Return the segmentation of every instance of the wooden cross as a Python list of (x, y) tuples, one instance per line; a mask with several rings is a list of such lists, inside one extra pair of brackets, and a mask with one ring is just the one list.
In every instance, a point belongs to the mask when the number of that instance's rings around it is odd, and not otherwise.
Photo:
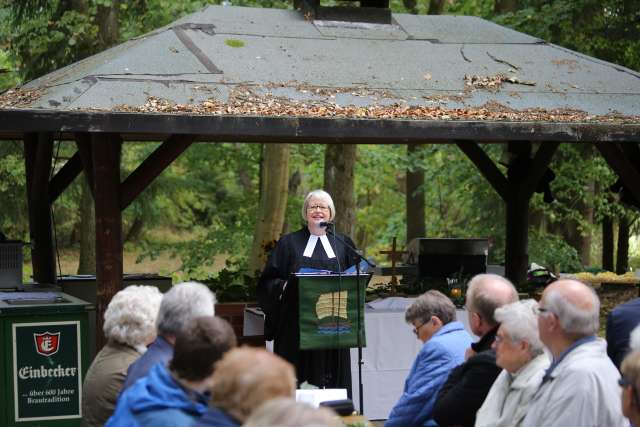
[(391, 283), (394, 288), (395, 293), (395, 286), (397, 286), (398, 282), (395, 269), (397, 261), (400, 261), (401, 255), (409, 253), (406, 251), (400, 251), (396, 250), (396, 238), (394, 236), (391, 250), (385, 250), (378, 252), (381, 254), (387, 254), (391, 262), (391, 272), (392, 274)]

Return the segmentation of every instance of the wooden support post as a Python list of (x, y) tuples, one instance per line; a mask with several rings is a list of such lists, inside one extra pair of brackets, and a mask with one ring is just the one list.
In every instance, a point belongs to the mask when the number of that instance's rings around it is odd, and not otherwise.
[(27, 195), (29, 215), (30, 238), (32, 255), (33, 277), (34, 282), (41, 284), (56, 284), (56, 271), (53, 238), (51, 212), (49, 200), (49, 177), (51, 173), (51, 165), (53, 150), (53, 137), (51, 133), (30, 133), (24, 135), (26, 179), (27, 183)]
[(123, 265), (122, 219), (120, 205), (120, 165), (121, 141), (118, 135), (97, 133), (92, 135), (92, 148), (94, 171), (95, 194), (96, 238), (96, 282), (97, 290), (96, 337), (97, 349), (101, 348), (105, 343), (103, 332), (103, 314), (112, 298), (122, 287)]
[[(405, 203), (407, 223), (406, 234), (406, 242), (408, 243), (415, 238), (422, 237), (426, 237), (425, 208), (425, 184), (424, 180), (425, 174), (423, 169), (419, 167), (414, 170), (407, 168), (406, 177), (406, 192)], [(407, 144), (407, 154), (416, 158), (423, 159), (425, 146), (421, 144)]]

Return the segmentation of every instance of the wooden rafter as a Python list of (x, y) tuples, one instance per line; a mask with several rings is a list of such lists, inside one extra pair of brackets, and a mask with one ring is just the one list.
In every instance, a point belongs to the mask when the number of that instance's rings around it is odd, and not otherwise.
[(624, 183), (626, 189), (630, 191), (633, 196), (636, 200), (640, 200), (640, 176), (639, 165), (634, 165), (625, 154), (623, 150), (619, 145), (612, 143), (597, 143), (596, 146), (608, 164)]
[(523, 195), (529, 198), (533, 195), (553, 156), (559, 146), (559, 142), (543, 142), (540, 146), (535, 155), (529, 170), (527, 177), (520, 187)]
[(51, 180), (49, 186), (49, 202), (52, 204), (83, 170), (82, 161), (79, 152), (76, 152), (54, 176)]
[(173, 135), (166, 140), (137, 167), (126, 179), (121, 185), (120, 209), (125, 210), (145, 188), (158, 176), (183, 152), (192, 144), (194, 137), (182, 135)]
[(455, 143), (466, 156), (470, 159), (485, 178), (492, 186), (492, 187), (504, 201), (508, 201), (508, 181), (504, 175), (481, 147), (476, 143), (472, 141), (456, 141)]

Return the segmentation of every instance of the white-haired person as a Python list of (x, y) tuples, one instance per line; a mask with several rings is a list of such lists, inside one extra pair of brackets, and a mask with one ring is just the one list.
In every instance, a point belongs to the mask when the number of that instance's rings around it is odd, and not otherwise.
[(139, 379), (147, 375), (155, 363), (163, 363), (166, 367), (173, 356), (173, 348), (177, 335), (195, 318), (205, 316), (214, 316), (215, 296), (205, 285), (195, 282), (186, 282), (174, 285), (164, 294), (159, 310), (156, 323), (157, 336), (146, 352), (129, 367), (123, 389), (127, 389)]
[(110, 302), (104, 314), (103, 329), (107, 342), (94, 359), (85, 377), (82, 392), (82, 425), (87, 427), (102, 426), (113, 413), (117, 398), (122, 388), (129, 365), (141, 356), (146, 350), (146, 346), (153, 342), (156, 336), (156, 329), (155, 324), (162, 297), (162, 293), (154, 286), (129, 286), (117, 293)]
[(538, 309), (538, 327), (541, 340), (552, 355), (552, 361), (543, 378), (540, 386), (532, 398), (522, 425), (529, 427), (543, 426), (548, 427), (626, 427), (628, 423), (621, 412), (620, 389), (618, 383), (620, 375), (617, 369), (608, 356), (606, 350), (606, 342), (597, 336), (599, 329), (600, 301), (594, 290), (581, 282), (563, 279), (552, 283), (545, 288)]
[(329, 409), (323, 407), (315, 408), (303, 402), (297, 402), (290, 398), (276, 398), (266, 402), (258, 407), (251, 415), (243, 425), (243, 427), (263, 427), (267, 426), (290, 427), (344, 427), (344, 424), (338, 415)]
[(345, 388), (351, 393), (351, 379), (349, 349), (315, 350), (300, 350), (298, 318), (298, 286), (286, 286), (291, 273), (296, 273), (302, 268), (308, 268), (335, 271), (341, 271), (355, 264), (354, 256), (341, 240), (354, 247), (350, 237), (337, 233), (338, 238), (328, 237), (325, 223), (333, 221), (336, 215), (335, 207), (330, 195), (322, 190), (315, 190), (306, 195), (302, 209), (302, 216), (306, 223), (300, 230), (281, 237), (270, 254), (257, 285), (258, 302), (266, 315), (265, 326), (265, 336), (267, 340), (274, 340), (274, 352), (296, 366), (298, 382), (307, 382), (321, 388)]
[(541, 383), (544, 373), (550, 362), (549, 358), (544, 351), (544, 346), (539, 337), (537, 322), (537, 309), (538, 305), (535, 300), (529, 299), (503, 306), (495, 310), (495, 318), (500, 324), (493, 346), (496, 352), (496, 364), (503, 369), (491, 388), (483, 404), (477, 413), (475, 427), (512, 427), (519, 426), (523, 420), (527, 410), (529, 402)]

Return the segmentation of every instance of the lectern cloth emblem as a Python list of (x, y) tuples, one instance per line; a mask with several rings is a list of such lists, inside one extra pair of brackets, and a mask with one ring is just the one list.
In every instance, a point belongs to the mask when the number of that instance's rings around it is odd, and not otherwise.
[[(323, 275), (298, 275), (299, 301), (299, 309), (300, 349), (321, 349), (357, 347), (358, 315), (358, 298), (356, 275), (340, 275), (327, 274)], [(364, 319), (364, 288), (369, 279), (368, 275), (361, 275), (360, 280), (361, 291), (360, 298), (361, 344), (365, 346)]]

